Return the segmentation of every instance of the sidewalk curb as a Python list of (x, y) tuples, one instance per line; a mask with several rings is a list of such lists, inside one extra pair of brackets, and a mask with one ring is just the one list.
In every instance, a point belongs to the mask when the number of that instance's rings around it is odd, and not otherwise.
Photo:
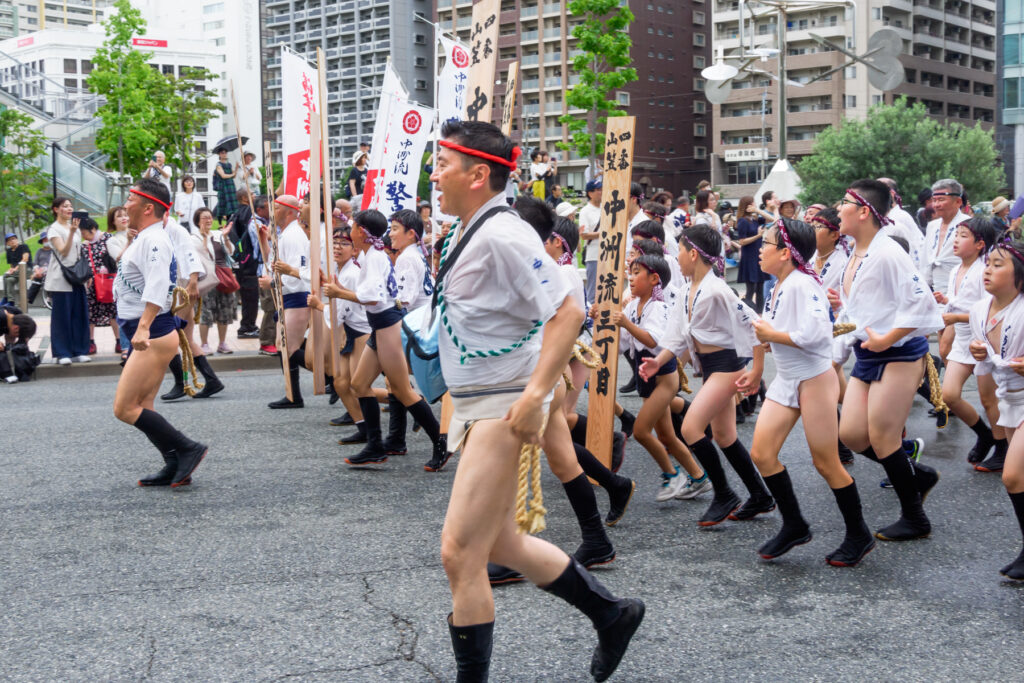
[[(89, 363), (74, 363), (69, 366), (61, 366), (53, 363), (51, 358), (37, 368), (35, 379), (40, 381), (60, 377), (96, 377), (119, 376), (122, 370), (119, 358), (114, 360), (95, 360)], [(227, 373), (239, 371), (264, 370), (280, 370), (281, 365), (279, 357), (261, 355), (257, 353), (236, 352), (229, 355), (207, 355), (211, 366), (217, 373)]]

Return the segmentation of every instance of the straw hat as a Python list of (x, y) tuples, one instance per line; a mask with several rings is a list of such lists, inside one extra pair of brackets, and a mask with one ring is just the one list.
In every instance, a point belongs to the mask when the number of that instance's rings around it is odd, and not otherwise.
[(996, 196), (992, 201), (992, 213), (997, 214), (1002, 211), (1006, 209), (1010, 208), (1011, 204), (1007, 198), (1000, 196)]

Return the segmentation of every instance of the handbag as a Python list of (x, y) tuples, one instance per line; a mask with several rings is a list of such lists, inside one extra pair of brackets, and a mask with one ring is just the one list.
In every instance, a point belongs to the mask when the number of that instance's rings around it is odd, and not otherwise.
[(215, 266), (215, 274), (217, 281), (216, 290), (224, 294), (230, 294), (239, 290), (240, 286), (231, 268), (227, 266)]
[(91, 249), (85, 248), (86, 254), (88, 255), (92, 273), (94, 290), (97, 302), (106, 304), (110, 304), (114, 303), (113, 286), (115, 275), (110, 273), (102, 273), (97, 271)]
[(53, 254), (57, 261), (65, 280), (72, 286), (82, 286), (93, 277), (93, 272), (89, 263), (80, 258), (71, 267), (64, 265), (57, 254), (57, 250), (53, 249)]
[[(204, 296), (213, 289), (219, 286), (220, 282), (217, 275), (217, 269), (214, 261), (205, 247), (205, 241), (200, 235), (194, 235), (193, 239), (197, 244), (196, 252), (203, 267), (203, 272), (198, 279), (197, 283), (198, 291), (200, 297)], [(200, 247), (198, 243), (202, 243)]]

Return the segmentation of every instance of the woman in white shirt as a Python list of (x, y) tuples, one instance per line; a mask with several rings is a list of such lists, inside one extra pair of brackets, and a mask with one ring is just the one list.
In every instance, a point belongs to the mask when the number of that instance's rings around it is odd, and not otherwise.
[(193, 234), (198, 234), (198, 227), (192, 224), (195, 213), (201, 208), (205, 207), (205, 201), (201, 194), (195, 191), (195, 178), (190, 175), (184, 175), (181, 180), (182, 191), (176, 193), (174, 201), (173, 212), (178, 218), (179, 223)]
[(47, 234), (57, 263), (50, 264), (44, 282), (44, 289), (50, 293), (52, 301), (51, 324), (51, 354), (60, 365), (69, 365), (73, 362), (90, 362), (89, 351), (89, 330), (87, 292), (83, 284), (72, 285), (65, 279), (60, 263), (69, 268), (75, 265), (80, 257), (82, 242), (79, 232), (79, 221), (72, 218), (73, 208), (71, 200), (65, 197), (56, 197), (50, 205), (56, 220), (48, 227)]
[[(235, 292), (224, 293), (215, 288), (207, 292), (203, 299), (200, 325), (199, 329), (202, 349), (205, 354), (211, 353), (208, 343), (210, 326), (216, 323), (219, 342), (217, 354), (229, 354), (233, 352), (227, 345), (227, 326), (236, 319), (237, 305)], [(212, 231), (213, 213), (204, 207), (197, 212), (195, 216), (199, 234), (192, 237), (197, 249), (203, 249), (214, 262), (216, 266), (227, 266), (234, 247), (231, 242), (223, 237), (222, 231)]]
[[(723, 231), (722, 221), (716, 211), (718, 201), (717, 196), (714, 192), (707, 190), (701, 190), (696, 194), (695, 213), (691, 225), (708, 225), (717, 231), (722, 237), (722, 249), (720, 254), (724, 259), (730, 241)], [(725, 277), (724, 270), (721, 277)]]

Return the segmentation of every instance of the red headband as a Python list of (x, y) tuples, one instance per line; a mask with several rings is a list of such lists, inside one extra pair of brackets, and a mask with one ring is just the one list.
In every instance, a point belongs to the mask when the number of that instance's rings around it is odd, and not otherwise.
[(503, 165), (513, 170), (517, 169), (517, 161), (521, 153), (521, 149), (517, 146), (513, 148), (511, 160), (506, 159), (478, 150), (445, 140), (441, 140), (437, 143), (442, 146), (464, 154), (480, 158)]
[(133, 187), (134, 188), (130, 188), (129, 192), (143, 197), (155, 202), (167, 210), (171, 210), (171, 205), (153, 196), (139, 190)]
[(837, 232), (841, 229), (838, 226), (824, 218), (819, 215), (814, 215), (810, 220), (810, 222), (817, 223), (828, 229)]
[(292, 209), (296, 211), (301, 212), (301, 208), (281, 200), (282, 199), (275, 199), (275, 203), (279, 204)]

